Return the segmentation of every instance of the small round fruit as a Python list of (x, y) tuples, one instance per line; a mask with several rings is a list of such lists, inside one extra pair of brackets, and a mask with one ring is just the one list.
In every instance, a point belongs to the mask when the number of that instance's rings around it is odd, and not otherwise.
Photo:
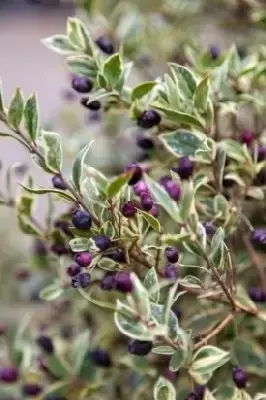
[(246, 373), (242, 368), (238, 367), (234, 367), (232, 371), (232, 376), (233, 380), (238, 388), (245, 388), (247, 383), (248, 378)]
[(42, 350), (48, 354), (53, 354), (54, 352), (54, 346), (52, 341), (50, 337), (42, 335), (37, 338), (36, 341), (38, 345)]
[(87, 252), (79, 252), (81, 253), (76, 253), (74, 257), (75, 262), (81, 267), (87, 267), (91, 264), (92, 258), (92, 257), (91, 253)]
[(167, 247), (165, 253), (166, 257), (169, 262), (173, 264), (178, 262), (179, 256), (178, 250), (176, 248), (172, 247)]
[(160, 114), (156, 111), (152, 109), (150, 109), (145, 111), (144, 111), (142, 115), (138, 118), (138, 122), (137, 120), (139, 126), (144, 129), (149, 129), (161, 123), (161, 118)]
[(92, 81), (88, 78), (87, 77), (79, 76), (80, 77), (75, 77), (72, 81), (72, 86), (75, 91), (82, 94), (87, 93), (88, 93), (92, 90), (93, 86), (93, 85)]
[(104, 53), (108, 55), (112, 55), (113, 54), (115, 50), (113, 42), (107, 37), (101, 36), (96, 39), (95, 42), (97, 45)]
[(81, 271), (81, 266), (77, 264), (72, 264), (67, 268), (67, 272), (68, 276), (73, 277), (78, 275)]
[(150, 352), (152, 349), (152, 342), (150, 341), (132, 340), (131, 340), (128, 345), (128, 350), (130, 354), (141, 356), (145, 356), (150, 353)]
[(132, 218), (136, 214), (137, 210), (134, 203), (131, 201), (127, 201), (129, 202), (124, 203), (121, 209), (121, 213), (127, 218)]
[(141, 199), (140, 204), (141, 202), (141, 207), (146, 211), (150, 211), (154, 203), (152, 198), (151, 198), (149, 194), (143, 193), (141, 195)]
[(92, 224), (92, 219), (89, 213), (85, 211), (78, 209), (76, 209), (72, 214), (72, 222), (75, 228), (82, 230), (90, 229)]
[(52, 181), (54, 188), (62, 190), (66, 190), (67, 189), (67, 185), (65, 183), (59, 175), (55, 175), (54, 177), (53, 175)]
[(134, 185), (141, 180), (143, 173), (142, 169), (138, 164), (132, 163), (133, 164), (129, 164), (125, 169), (125, 171), (128, 171), (132, 173), (132, 175), (128, 183), (130, 185)]
[(99, 349), (95, 349), (90, 352), (90, 356), (91, 358), (97, 366), (104, 368), (107, 368), (111, 366), (112, 364), (110, 356), (108, 352), (104, 350), (97, 348)]
[(104, 251), (111, 247), (112, 243), (109, 237), (105, 235), (97, 235), (92, 238), (96, 246), (100, 251)]
[(91, 282), (91, 277), (89, 273), (83, 272), (85, 273), (82, 273), (77, 276), (72, 278), (72, 287), (77, 288), (85, 288), (89, 286)]

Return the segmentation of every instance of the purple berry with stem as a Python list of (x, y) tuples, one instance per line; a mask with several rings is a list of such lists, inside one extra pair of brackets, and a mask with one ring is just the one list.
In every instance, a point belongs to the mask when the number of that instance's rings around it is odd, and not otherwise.
[(104, 251), (111, 247), (112, 243), (109, 237), (105, 235), (97, 235), (92, 238), (96, 246), (100, 251)]
[(133, 282), (132, 284), (130, 273), (125, 271), (121, 271), (116, 273), (114, 279), (115, 285), (115, 289), (123, 293), (128, 293), (132, 292), (133, 288)]
[(90, 253), (85, 251), (85, 252), (76, 253), (74, 256), (74, 259), (77, 264), (81, 267), (87, 267), (91, 264), (92, 258), (92, 254)]
[(126, 166), (125, 170), (127, 173), (128, 171), (132, 173), (132, 175), (128, 183), (130, 185), (134, 185), (141, 180), (143, 174), (143, 170), (142, 169), (139, 165), (135, 163), (132, 163)]
[(113, 42), (109, 38), (104, 36), (99, 36), (95, 41), (95, 42), (97, 45), (104, 53), (108, 55), (112, 55), (114, 53), (115, 49)]
[(169, 279), (173, 279), (176, 280), (178, 276), (178, 269), (176, 265), (170, 264), (166, 266), (164, 270), (164, 274), (165, 278)]
[(67, 275), (71, 277), (77, 276), (81, 271), (81, 266), (77, 264), (71, 264), (67, 269)]
[(150, 109), (145, 111), (144, 111), (138, 119), (137, 121), (139, 126), (144, 129), (149, 129), (161, 123), (161, 118), (160, 114), (156, 111), (152, 109)]
[(134, 202), (130, 201), (124, 203), (121, 209), (121, 213), (127, 218), (131, 218), (134, 217), (137, 211), (136, 207), (135, 206)]
[(72, 214), (72, 222), (75, 228), (82, 230), (90, 229), (92, 224), (92, 219), (90, 215), (87, 211), (79, 210), (81, 209), (76, 209)]
[(140, 203), (142, 208), (146, 211), (150, 211), (154, 203), (152, 199), (149, 194), (143, 193), (142, 192), (141, 197)]
[(168, 261), (173, 264), (178, 262), (179, 258), (179, 254), (177, 249), (173, 247), (167, 247), (165, 251), (165, 254)]
[(176, 171), (181, 179), (186, 179), (190, 178), (193, 174), (194, 167), (192, 162), (188, 156), (185, 156), (181, 158), (180, 157), (178, 167), (173, 171)]
[(164, 187), (167, 192), (172, 199), (176, 201), (178, 201), (180, 197), (181, 193), (181, 189), (177, 182), (176, 182), (172, 180), (169, 180), (165, 183)]
[(130, 354), (141, 356), (145, 356), (150, 353), (150, 352), (152, 349), (152, 342), (150, 341), (132, 340), (131, 340), (128, 345), (128, 350)]
[(247, 382), (248, 378), (246, 372), (240, 367), (234, 367), (232, 371), (232, 376), (233, 380), (235, 383), (237, 387), (241, 389), (246, 387)]
[(93, 86), (93, 84), (91, 80), (89, 78), (81, 76), (77, 76), (79, 77), (75, 77), (72, 81), (72, 88), (77, 92), (82, 94), (87, 93), (88, 93), (92, 90)]

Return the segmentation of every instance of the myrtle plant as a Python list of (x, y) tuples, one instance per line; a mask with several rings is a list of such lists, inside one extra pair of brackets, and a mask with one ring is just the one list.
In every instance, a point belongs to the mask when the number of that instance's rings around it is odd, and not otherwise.
[[(64, 174), (61, 135), (41, 128), (37, 98), (34, 94), (25, 100), (20, 89), (16, 90), (9, 106), (5, 105), (1, 90), (0, 119), (7, 128), (0, 135), (11, 137), (27, 149), (33, 162), (51, 176), (51, 187), (40, 187), (28, 176), (20, 187), (20, 193), (15, 200), (3, 195), (1, 202), (7, 206), (15, 208), (19, 227), (26, 234), (36, 237), (50, 249), (51, 282), (40, 292), (40, 298), (55, 305), (59, 301), (68, 303), (69, 315), (82, 314), (88, 326), (88, 330), (78, 321), (74, 337), (66, 332), (58, 338), (55, 318), (49, 318), (37, 332), (26, 319), (11, 341), (6, 341), (8, 350), (4, 356), (0, 374), (5, 398), (12, 396), (50, 400), (139, 398), (160, 400), (265, 399), (266, 377), (265, 331), (266, 325), (266, 274), (263, 256), (266, 240), (264, 200), (266, 183), (265, 92), (265, 52), (260, 45), (252, 54), (242, 55), (234, 44), (226, 53), (213, 48), (207, 53), (194, 46), (186, 45), (187, 65), (170, 62), (162, 76), (132, 85), (128, 82), (133, 65), (123, 50), (123, 43), (118, 46), (107, 36), (93, 36), (87, 26), (78, 18), (68, 18), (66, 33), (44, 39), (45, 46), (66, 57), (66, 64), (73, 74), (72, 87), (80, 96), (82, 105), (91, 110), (126, 119), (138, 145), (146, 153), (143, 161), (127, 164), (119, 176), (107, 176), (89, 164), (90, 155), (97, 147), (97, 140), (90, 142), (76, 155), (70, 176)], [(34, 215), (34, 201), (40, 195), (47, 195), (49, 205), (45, 222), (42, 226)], [(253, 127), (245, 130), (240, 116), (248, 109)], [(54, 198), (67, 204), (60, 216), (55, 215)], [(0, 328), (5, 339), (5, 326)]]

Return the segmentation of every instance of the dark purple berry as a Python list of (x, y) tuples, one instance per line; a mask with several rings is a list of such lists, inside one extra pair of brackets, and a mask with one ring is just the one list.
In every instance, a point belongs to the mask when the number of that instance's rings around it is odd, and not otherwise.
[(248, 130), (244, 130), (246, 131), (242, 132), (241, 137), (241, 139), (240, 137), (242, 143), (247, 144), (245, 145), (250, 146), (254, 140), (255, 136), (254, 138), (254, 133)]
[(91, 264), (92, 258), (92, 257), (91, 253), (87, 252), (82, 252), (74, 255), (74, 259), (77, 264), (81, 267), (87, 267)]
[(123, 205), (121, 209), (121, 213), (127, 218), (132, 218), (136, 214), (137, 210), (134, 203), (135, 202), (129, 201)]
[(238, 388), (245, 388), (247, 383), (248, 378), (246, 373), (242, 368), (238, 367), (234, 367), (232, 371), (232, 376), (233, 380)]
[(199, 400), (199, 398), (197, 394), (193, 392), (192, 392), (190, 393), (189, 393), (187, 397), (186, 396), (185, 400)]
[(132, 163), (133, 164), (129, 164), (125, 169), (125, 171), (128, 171), (132, 173), (131, 179), (129, 180), (128, 184), (130, 185), (134, 185), (139, 181), (141, 180), (143, 173), (142, 169), (138, 164)]
[(82, 230), (90, 229), (92, 224), (92, 219), (89, 213), (88, 212), (77, 209), (72, 214), (72, 222), (75, 227), (76, 228)]
[(220, 54), (220, 50), (218, 46), (214, 45), (212, 45), (211, 47), (210, 45), (209, 52), (212, 59), (213, 60), (215, 61), (219, 56)]
[(251, 287), (248, 289), (249, 295), (249, 296), (254, 302), (258, 302), (258, 303), (262, 302), (266, 302), (266, 294), (263, 290), (262, 288), (258, 287)]
[(104, 235), (93, 236), (93, 240), (96, 246), (100, 251), (104, 251), (111, 247), (112, 244), (110, 238), (108, 236)]
[(100, 110), (101, 106), (101, 102), (97, 100), (94, 100), (92, 101), (87, 104), (87, 108), (91, 110), (92, 111), (96, 111)]
[(141, 135), (140, 134), (137, 138), (136, 142), (138, 146), (139, 147), (144, 150), (150, 150), (154, 148), (154, 143), (152, 139)]
[(91, 359), (92, 359), (96, 365), (100, 367), (107, 368), (111, 366), (112, 362), (108, 352), (104, 350), (100, 349), (96, 349), (90, 352), (90, 354)]
[(53, 175), (52, 181), (54, 188), (62, 190), (66, 190), (67, 188), (67, 186), (64, 181), (62, 181), (61, 177), (59, 175), (55, 175), (54, 177)]
[(108, 55), (112, 55), (113, 54), (115, 50), (113, 42), (107, 37), (105, 37), (101, 36), (96, 39), (95, 42), (100, 49), (106, 54)]
[(150, 211), (154, 203), (152, 198), (151, 198), (149, 194), (143, 193), (141, 195), (141, 199), (140, 204), (141, 202), (141, 207), (146, 211)]
[(181, 189), (177, 182), (176, 182), (172, 180), (169, 180), (165, 183), (164, 187), (167, 192), (172, 199), (176, 201), (178, 201), (180, 197), (181, 193)]
[(16, 278), (20, 281), (25, 281), (29, 279), (31, 274), (29, 270), (25, 268), (22, 268), (18, 269), (15, 273)]
[(41, 393), (43, 389), (42, 388), (40, 385), (36, 384), (26, 384), (22, 386), (22, 391), (23, 395), (30, 397), (35, 397)]
[(106, 291), (110, 291), (114, 289), (115, 289), (116, 285), (115, 276), (117, 274), (111, 272), (106, 274), (101, 283), (101, 288)]
[(71, 264), (67, 269), (67, 272), (68, 276), (73, 277), (77, 275), (81, 272), (81, 268), (80, 265), (75, 264)]
[(148, 110), (143, 112), (143, 114), (138, 118), (138, 122), (137, 120), (139, 126), (144, 129), (149, 129), (161, 123), (161, 118), (160, 114), (156, 111), (152, 109), (150, 109)]
[(172, 247), (167, 247), (165, 253), (166, 257), (169, 262), (173, 264), (178, 262), (179, 256), (178, 250), (176, 248)]
[(134, 194), (135, 192), (136, 196), (141, 196), (142, 193), (146, 193), (147, 195), (149, 192), (148, 186), (144, 181), (140, 181), (134, 185), (133, 190), (134, 188)]
[(117, 262), (125, 263), (126, 262), (126, 258), (124, 250), (120, 249), (115, 249), (111, 251), (106, 255), (106, 256)]
[(16, 381), (17, 381), (19, 374), (18, 370), (14, 367), (11, 366), (7, 367), (1, 367), (0, 372), (0, 381), (4, 382), (5, 383), (12, 383)]
[(175, 382), (176, 378), (177, 377), (175, 372), (171, 371), (169, 368), (165, 368), (162, 374), (163, 376), (171, 382)]
[(91, 282), (91, 278), (90, 274), (85, 272), (86, 273), (82, 273), (77, 276), (72, 278), (72, 287), (77, 288), (85, 288), (89, 286)]
[(4, 335), (6, 333), (7, 329), (6, 323), (5, 325), (4, 323), (0, 321), (0, 335)]
[(214, 223), (208, 222), (204, 223), (203, 224), (203, 225), (205, 229), (207, 235), (213, 235), (215, 233), (216, 229), (214, 225), (212, 224)]
[(133, 288), (133, 286), (129, 272), (117, 272), (115, 275), (114, 279), (115, 283), (115, 289), (121, 292), (126, 293), (132, 292)]
[(36, 340), (36, 341), (38, 345), (42, 350), (48, 354), (53, 354), (54, 352), (54, 346), (52, 341), (50, 337), (44, 336), (39, 336)]
[(162, 185), (164, 188), (165, 186), (168, 181), (172, 181), (172, 179), (170, 175), (164, 175), (166, 176), (162, 176), (159, 181), (160, 185)]
[(165, 278), (170, 279), (177, 279), (178, 275), (178, 269), (176, 265), (169, 264), (171, 265), (167, 265), (164, 270), (164, 274)]
[(131, 340), (128, 345), (128, 349), (129, 353), (140, 356), (144, 356), (148, 354), (152, 349), (152, 342), (150, 341), (132, 340)]
[(88, 93), (92, 90), (93, 86), (93, 84), (91, 80), (89, 78), (80, 76), (81, 77), (75, 77), (72, 81), (72, 86), (75, 91), (79, 93)]
[(265, 159), (266, 155), (266, 149), (264, 145), (260, 144), (259, 143), (258, 148), (257, 161), (261, 162), (262, 161)]
[(186, 156), (181, 158), (180, 158), (178, 167), (177, 168), (175, 171), (176, 171), (181, 179), (187, 179), (191, 177), (193, 173), (193, 169), (194, 169), (192, 161), (190, 160), (188, 156)]
[(207, 385), (197, 385), (195, 389), (195, 392), (198, 396), (199, 400), (202, 400), (204, 396), (205, 392), (207, 388)]
[(256, 244), (266, 244), (266, 230), (261, 228), (262, 229), (257, 228), (253, 230), (251, 236), (252, 242)]
[(56, 243), (52, 245), (51, 246), (51, 251), (57, 255), (60, 256), (68, 253), (69, 251), (67, 247), (66, 247), (64, 243)]
[(157, 218), (159, 215), (159, 207), (155, 204), (154, 204), (149, 212), (153, 217)]

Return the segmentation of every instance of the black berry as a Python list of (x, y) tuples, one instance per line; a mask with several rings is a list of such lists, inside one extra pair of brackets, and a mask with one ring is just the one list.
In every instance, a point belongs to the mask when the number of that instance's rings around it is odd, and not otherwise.
[(42, 350), (49, 354), (53, 354), (54, 352), (54, 346), (52, 341), (50, 337), (46, 336), (39, 336), (36, 340), (37, 343)]
[(248, 291), (249, 292), (249, 296), (254, 302), (258, 302), (258, 303), (262, 302), (266, 302), (266, 294), (263, 290), (262, 288), (258, 287), (250, 287)]
[(108, 352), (104, 350), (98, 348), (90, 352), (90, 356), (94, 363), (100, 367), (107, 368), (111, 366), (112, 362)]
[(81, 268), (80, 265), (75, 264), (71, 264), (67, 269), (67, 272), (68, 276), (73, 277), (77, 275), (81, 272)]
[(42, 391), (43, 390), (41, 386), (37, 384), (26, 384), (22, 386), (22, 391), (23, 395), (30, 397), (34, 397), (40, 394)]
[(128, 349), (129, 353), (140, 356), (144, 356), (148, 354), (152, 349), (152, 342), (150, 341), (133, 340), (131, 341), (130, 341), (128, 345)]
[(62, 190), (66, 190), (67, 188), (67, 187), (64, 181), (62, 181), (61, 177), (59, 175), (55, 175), (54, 177), (53, 175), (52, 181), (54, 188), (56, 188)]
[(85, 288), (89, 286), (91, 282), (91, 278), (90, 274), (85, 272), (80, 274), (76, 277), (72, 278), (72, 287), (77, 288)]
[(156, 111), (152, 109), (150, 109), (148, 110), (143, 112), (143, 114), (138, 118), (138, 122), (137, 120), (139, 126), (144, 129), (149, 129), (161, 123), (161, 118), (160, 114)]
[(67, 247), (66, 247), (64, 243), (56, 243), (52, 245), (51, 246), (51, 251), (57, 255), (60, 256), (60, 255), (67, 254), (69, 251)]
[(72, 222), (74, 226), (78, 229), (83, 230), (90, 229), (92, 224), (92, 219), (89, 213), (88, 212), (77, 209), (72, 214)]
[(140, 137), (140, 134), (137, 138), (136, 142), (138, 146), (142, 149), (146, 150), (150, 150), (154, 148), (154, 144), (153, 140), (147, 137), (141, 135)]
[(173, 247), (167, 247), (165, 252), (167, 260), (171, 263), (177, 263), (179, 258), (179, 254), (177, 249)]
[(208, 222), (204, 223), (203, 224), (203, 225), (205, 229), (207, 235), (213, 235), (215, 233), (216, 229), (214, 225), (212, 224), (214, 223)]
[(101, 36), (96, 39), (95, 42), (102, 51), (108, 55), (112, 55), (113, 54), (115, 50), (113, 42), (108, 38), (106, 37)]
[(128, 165), (125, 170), (131, 172), (132, 174), (131, 178), (128, 183), (130, 185), (134, 185), (139, 181), (141, 180), (143, 173), (142, 168), (137, 164), (133, 163)]
[(92, 81), (88, 78), (84, 77), (75, 77), (72, 81), (72, 85), (73, 89), (79, 93), (88, 93), (92, 90), (93, 86), (93, 85)]
[(100, 251), (104, 251), (111, 247), (112, 244), (110, 238), (108, 236), (104, 235), (93, 236), (93, 241), (94, 241), (96, 246)]

